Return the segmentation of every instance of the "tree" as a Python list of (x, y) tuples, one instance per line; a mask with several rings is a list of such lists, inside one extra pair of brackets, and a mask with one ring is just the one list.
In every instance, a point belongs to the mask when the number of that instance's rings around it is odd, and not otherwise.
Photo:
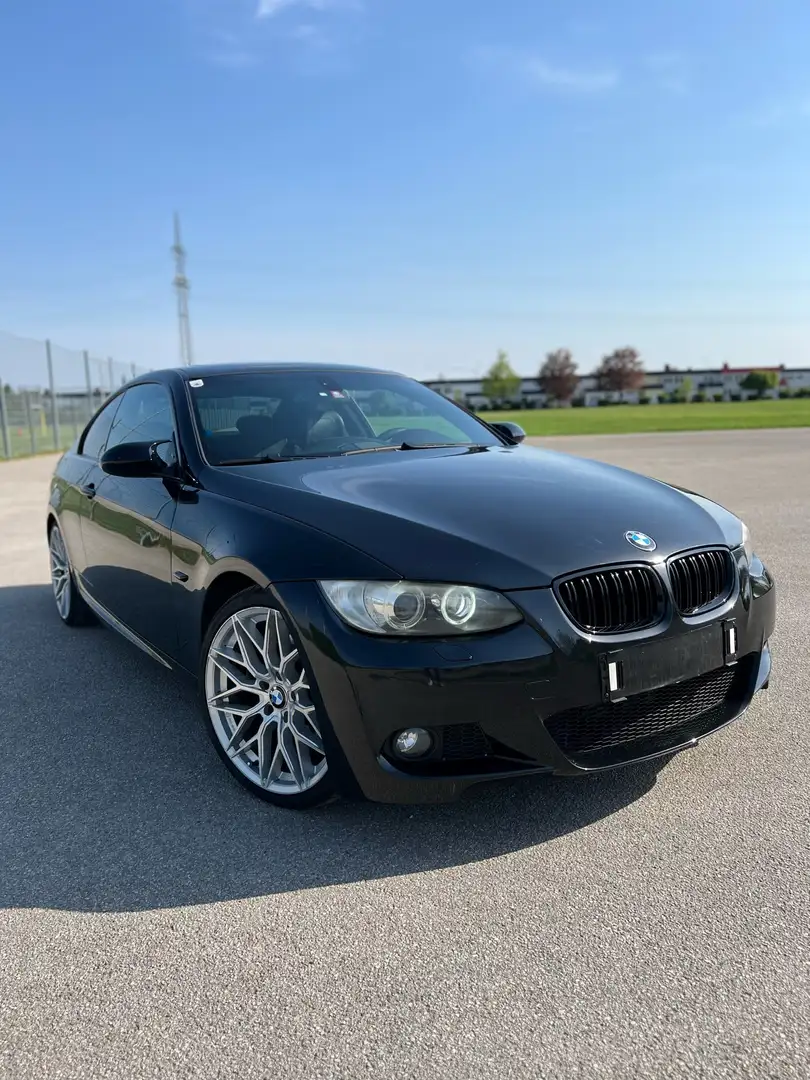
[(540, 388), (548, 397), (560, 402), (568, 402), (573, 396), (579, 382), (576, 365), (573, 361), (571, 351), (563, 347), (548, 353), (538, 375), (538, 384)]
[(388, 402), (388, 395), (387, 391), (381, 390), (375, 390), (369, 395), (368, 402), (368, 410), (371, 415), (378, 416), (383, 416), (387, 414)]
[(684, 403), (692, 399), (694, 384), (691, 377), (687, 376), (681, 382), (679, 387), (672, 396), (673, 401)]
[(596, 372), (599, 389), (605, 391), (618, 392), (640, 389), (644, 384), (644, 369), (638, 351), (630, 347), (623, 347), (616, 350), (603, 358)]
[(512, 399), (518, 392), (521, 385), (521, 378), (514, 370), (509, 362), (507, 352), (499, 350), (496, 361), (489, 370), (482, 383), (482, 393), (491, 401), (502, 401)]
[(755, 392), (760, 399), (767, 390), (775, 389), (779, 383), (779, 376), (777, 372), (773, 371), (750, 371), (740, 383), (740, 388), (748, 391)]

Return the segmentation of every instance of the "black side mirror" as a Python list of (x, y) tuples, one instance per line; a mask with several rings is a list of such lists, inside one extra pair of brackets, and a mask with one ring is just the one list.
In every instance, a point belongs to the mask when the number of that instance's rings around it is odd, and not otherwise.
[(106, 451), (99, 462), (104, 473), (124, 477), (161, 477), (172, 474), (174, 467), (172, 463), (175, 457), (174, 446), (170, 439), (156, 442), (137, 442), (120, 444)]
[(520, 425), (509, 421), (503, 421), (501, 422), (494, 422), (490, 425), (495, 431), (509, 442), (516, 445), (521, 443), (526, 437), (526, 433)]

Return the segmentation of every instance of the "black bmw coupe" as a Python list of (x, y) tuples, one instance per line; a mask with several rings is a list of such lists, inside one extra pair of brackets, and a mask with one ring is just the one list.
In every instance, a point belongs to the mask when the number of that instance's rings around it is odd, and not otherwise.
[(305, 809), (339, 793), (390, 802), (431, 802), (453, 799), (475, 782), (532, 773), (580, 775), (682, 750), (737, 718), (769, 680), (776, 604), (772, 576), (753, 551), (746, 525), (716, 503), (673, 486), (607, 465), (521, 445), (524, 433), (515, 425), (484, 422), (416, 381), (395, 374), (334, 366), (242, 365), (160, 371), (128, 384), (107, 401), (55, 469), (46, 517), (57, 613), (71, 627), (99, 618), (164, 665), (196, 676), (203, 715), (215, 747), (231, 772), (257, 794), (279, 805)]

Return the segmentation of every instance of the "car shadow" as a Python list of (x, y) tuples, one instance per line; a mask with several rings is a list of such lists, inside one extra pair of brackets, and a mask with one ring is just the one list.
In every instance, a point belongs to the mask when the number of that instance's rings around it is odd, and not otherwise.
[(72, 630), (59, 623), (48, 586), (0, 588), (0, 670), (3, 746), (0, 767), (0, 906), (96, 911), (134, 911), (222, 901), (426, 871), (490, 859), (581, 830), (626, 807), (649, 791), (666, 759), (581, 780), (532, 778), (478, 788), (456, 804), (415, 807), (339, 802), (306, 814), (280, 810), (250, 795), (228, 775), (207, 738), (190, 681), (166, 671), (112, 632), (99, 627)]

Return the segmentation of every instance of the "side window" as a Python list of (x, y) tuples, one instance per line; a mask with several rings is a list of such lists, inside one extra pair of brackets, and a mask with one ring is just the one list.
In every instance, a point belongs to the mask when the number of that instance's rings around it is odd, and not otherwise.
[(121, 403), (120, 395), (103, 408), (86, 432), (82, 445), (81, 453), (86, 456), (98, 460), (104, 450), (109, 433), (118, 408)]
[(126, 443), (137, 442), (155, 442), (174, 439), (174, 421), (171, 401), (168, 390), (163, 385), (152, 383), (133, 387), (125, 392), (120, 406), (115, 416), (106, 445), (107, 449)]

